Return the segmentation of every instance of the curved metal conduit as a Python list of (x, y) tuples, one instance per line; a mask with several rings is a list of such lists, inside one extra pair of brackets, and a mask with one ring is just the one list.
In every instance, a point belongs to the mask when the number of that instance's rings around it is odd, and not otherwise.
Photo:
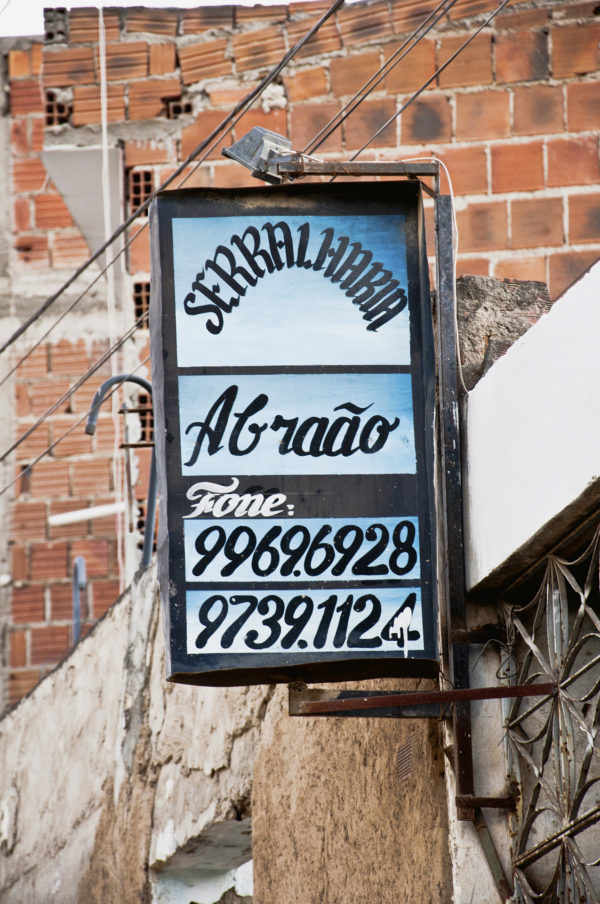
[[(142, 567), (146, 568), (151, 563), (156, 507), (157, 480), (156, 475), (156, 455), (154, 446), (152, 452), (147, 495), (147, 507), (142, 558)], [(152, 385), (147, 379), (133, 374), (122, 374), (110, 377), (100, 386), (94, 397), (86, 425), (85, 432), (91, 436), (95, 433), (100, 406), (108, 390), (117, 383), (132, 382), (143, 387), (152, 397)]]

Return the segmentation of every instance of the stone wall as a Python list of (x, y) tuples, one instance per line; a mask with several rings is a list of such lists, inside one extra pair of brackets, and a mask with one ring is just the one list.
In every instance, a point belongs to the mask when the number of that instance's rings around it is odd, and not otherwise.
[[(392, 904), (402, 896), (443, 903), (451, 897), (451, 870), (439, 725), (388, 720), (289, 719), (286, 688), (199, 688), (165, 683), (164, 648), (154, 569), (142, 574), (72, 653), (0, 722), (0, 896), (5, 903), (90, 904), (111, 901), (183, 904), (238, 900), (235, 871), (255, 853), (255, 902), (273, 904), (292, 899), (301, 904), (375, 901)], [(398, 751), (402, 752), (403, 771), (397, 771)]]

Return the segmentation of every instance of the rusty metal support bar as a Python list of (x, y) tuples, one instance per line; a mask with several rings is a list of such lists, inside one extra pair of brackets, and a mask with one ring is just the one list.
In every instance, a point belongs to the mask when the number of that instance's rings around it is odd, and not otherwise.
[(395, 176), (404, 176), (410, 178), (421, 178), (426, 176), (437, 177), (440, 165), (436, 162), (429, 163), (375, 162), (363, 162), (325, 161), (313, 160), (296, 154), (286, 158), (281, 158), (276, 162), (279, 174), (297, 178), (307, 175), (362, 176), (376, 176), (380, 175)]
[[(338, 176), (360, 177), (393, 176), (421, 180), (425, 177), (432, 177), (438, 187), (439, 179), (439, 166), (438, 162), (426, 163), (406, 163), (398, 162), (382, 163), (378, 162), (330, 161), (314, 160), (300, 154), (294, 154), (287, 157), (282, 157), (276, 162), (277, 170), (284, 180), (298, 179), (310, 175), (332, 176), (332, 180)], [(438, 189), (432, 190), (425, 182), (421, 182), (422, 190), (435, 199)]]
[(491, 640), (506, 642), (506, 628), (502, 625), (489, 624), (467, 628), (456, 627), (450, 628), (450, 638), (453, 643), (470, 644), (484, 644)]
[[(438, 379), (440, 403), (440, 449), (443, 545), (445, 585), (443, 589), (446, 601), (449, 636), (451, 680), (455, 688), (465, 690), (469, 688), (469, 643), (455, 641), (451, 632), (466, 629), (461, 467), (461, 450), (456, 317), (455, 275), (454, 270), (452, 197), (438, 194), (435, 206), (435, 225), (437, 280)], [(457, 796), (474, 795), (474, 785), (471, 734), (471, 719), (469, 697), (455, 704), (453, 712), (453, 723), (456, 787)], [(459, 818), (465, 818), (459, 809)]]
[(481, 796), (471, 795), (457, 796), (455, 800), (457, 807), (467, 810), (468, 809), (474, 810), (483, 808), (516, 810), (517, 799), (514, 794), (507, 794), (502, 796)]
[(511, 884), (506, 875), (483, 813), (480, 806), (476, 806), (474, 812), (473, 819), (473, 823), (478, 835), (480, 843), (489, 867), (501, 901), (504, 902), (513, 895), (513, 890)]
[[(396, 692), (371, 692), (367, 693), (355, 692), (350, 697), (346, 693), (333, 690), (298, 690), (290, 685), (290, 715), (330, 715), (336, 713), (349, 713), (368, 710), (375, 710), (393, 707), (397, 708), (436, 704), (444, 706), (451, 704), (467, 704), (471, 701), (532, 696), (550, 696), (558, 692), (558, 686), (551, 683), (537, 684), (444, 690)], [(433, 711), (429, 717), (437, 717)]]

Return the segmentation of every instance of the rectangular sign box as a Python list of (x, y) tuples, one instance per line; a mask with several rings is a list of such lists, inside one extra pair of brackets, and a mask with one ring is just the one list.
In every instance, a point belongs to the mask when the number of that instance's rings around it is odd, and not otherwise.
[(152, 280), (150, 322), (160, 508), (158, 566), (167, 637), (167, 667), (170, 680), (204, 685), (240, 685), (298, 680), (309, 682), (384, 676), (433, 676), (437, 674), (437, 605), (435, 581), (434, 430), (435, 365), (419, 183), (385, 182), (229, 190), (183, 190), (162, 193), (151, 208)]

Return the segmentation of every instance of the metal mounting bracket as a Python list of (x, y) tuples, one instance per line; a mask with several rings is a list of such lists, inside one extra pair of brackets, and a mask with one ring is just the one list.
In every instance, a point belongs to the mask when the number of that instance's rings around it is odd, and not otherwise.
[(433, 178), (433, 189), (421, 180), (422, 189), (435, 199), (435, 252), (437, 271), (436, 299), (437, 323), (438, 390), (440, 399), (439, 434), (439, 486), (443, 518), (440, 526), (444, 566), (440, 591), (446, 601), (450, 676), (454, 687), (451, 691), (441, 691), (397, 693), (298, 689), (292, 685), (290, 692), (290, 715), (332, 715), (407, 718), (452, 718), (457, 811), (459, 819), (475, 820), (475, 810), (483, 806), (508, 807), (514, 803), (510, 797), (482, 798), (475, 795), (472, 758), (470, 701), (477, 699), (553, 693), (555, 689), (550, 685), (521, 688), (493, 688), (473, 689), (469, 687), (469, 645), (501, 638), (501, 628), (489, 625), (474, 628), (467, 625), (465, 598), (459, 406), (458, 369), (452, 198), (440, 194), (439, 162), (391, 162), (321, 161), (296, 153), (270, 159), (270, 164), (283, 182), (307, 176), (358, 177), (394, 176), (415, 179)]

